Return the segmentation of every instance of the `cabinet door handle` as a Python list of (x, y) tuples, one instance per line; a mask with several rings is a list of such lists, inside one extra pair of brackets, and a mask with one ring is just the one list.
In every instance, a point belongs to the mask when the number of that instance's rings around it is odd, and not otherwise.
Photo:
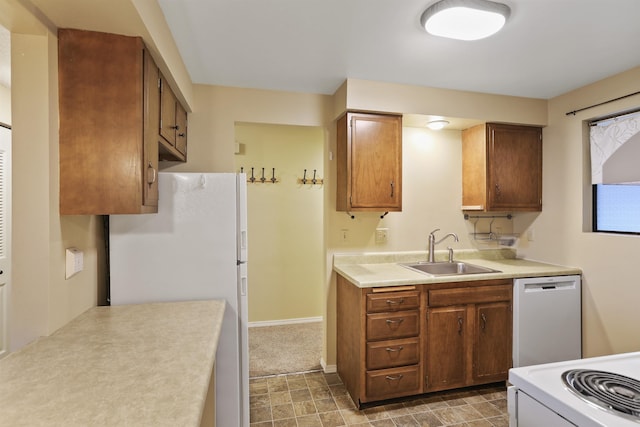
[(391, 190), (390, 197), (393, 198), (394, 196), (394, 183), (392, 180), (390, 183)]
[(402, 318), (398, 319), (386, 319), (386, 323), (389, 324), (399, 324), (403, 322), (405, 320)]
[(462, 317), (458, 317), (458, 334), (461, 334), (462, 332), (463, 321)]
[(396, 301), (397, 300), (389, 300), (391, 299), (386, 300), (386, 302), (388, 305), (399, 304), (403, 304), (404, 302), (404, 298), (400, 298), (400, 299)]
[(487, 321), (485, 314), (483, 312), (481, 315), (481, 329), (485, 330)]
[(178, 136), (181, 137), (185, 137), (185, 133), (179, 133)]
[(403, 346), (399, 346), (396, 348), (387, 347), (385, 350), (388, 352), (399, 352), (403, 350)]
[(399, 375), (393, 376), (389, 375), (385, 376), (385, 380), (386, 379), (390, 381), (397, 381), (402, 379), (403, 377), (403, 375), (401, 374), (397, 374)]
[(150, 185), (156, 182), (157, 176), (157, 172), (150, 162), (149, 161), (147, 172), (147, 183)]

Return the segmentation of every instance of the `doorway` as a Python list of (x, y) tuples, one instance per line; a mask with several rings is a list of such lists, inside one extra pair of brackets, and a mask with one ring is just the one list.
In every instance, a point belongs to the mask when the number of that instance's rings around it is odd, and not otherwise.
[[(262, 329), (259, 334), (250, 332), (250, 358), (261, 358), (261, 373), (286, 373), (288, 364), (296, 370), (318, 368), (322, 350), (323, 282), (324, 257), (323, 248), (323, 210), (324, 188), (322, 184), (324, 129), (317, 127), (248, 123), (236, 123), (235, 130), (236, 147), (235, 166), (247, 174), (247, 207), (249, 252), (248, 256), (249, 294), (249, 320), (250, 330)], [(283, 361), (282, 354), (304, 357), (302, 346), (313, 348), (308, 362), (297, 360)], [(268, 342), (271, 337), (278, 337), (276, 342)], [(276, 349), (271, 357), (268, 349)], [(307, 183), (300, 182), (305, 176), (305, 168)], [(256, 356), (251, 349), (262, 352)], [(312, 182), (315, 170), (316, 184)], [(266, 340), (263, 344), (256, 340)], [(286, 349), (282, 346), (293, 346)]]

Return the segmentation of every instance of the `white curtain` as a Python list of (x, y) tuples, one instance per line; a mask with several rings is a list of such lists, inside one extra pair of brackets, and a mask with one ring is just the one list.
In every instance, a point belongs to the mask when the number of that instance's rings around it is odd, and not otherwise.
[(592, 184), (613, 183), (627, 183), (640, 181), (640, 134), (640, 112), (633, 113), (591, 123), (590, 132), (591, 163), (592, 173)]

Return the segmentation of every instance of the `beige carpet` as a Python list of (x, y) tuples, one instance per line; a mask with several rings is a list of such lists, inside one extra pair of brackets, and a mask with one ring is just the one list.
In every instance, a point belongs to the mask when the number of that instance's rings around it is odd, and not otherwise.
[(249, 372), (251, 378), (280, 374), (312, 371), (321, 369), (320, 361), (322, 350), (322, 322), (317, 322), (270, 326), (249, 327)]

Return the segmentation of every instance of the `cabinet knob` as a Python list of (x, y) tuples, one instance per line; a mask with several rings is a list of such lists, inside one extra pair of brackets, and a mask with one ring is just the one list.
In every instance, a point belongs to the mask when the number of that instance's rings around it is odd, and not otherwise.
[(179, 133), (178, 136), (180, 137), (184, 137), (187, 135), (184, 133)]

